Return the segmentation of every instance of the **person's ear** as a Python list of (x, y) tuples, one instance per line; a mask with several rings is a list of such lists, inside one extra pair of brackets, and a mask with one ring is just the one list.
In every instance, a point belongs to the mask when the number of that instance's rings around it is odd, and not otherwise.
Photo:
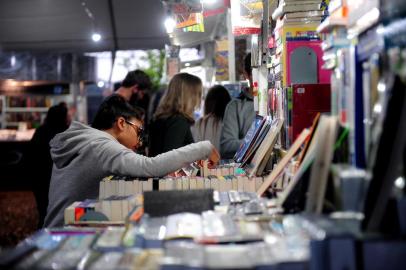
[(116, 125), (118, 129), (118, 130), (123, 131), (125, 128), (126, 121), (125, 120), (123, 117), (119, 117), (116, 121)]

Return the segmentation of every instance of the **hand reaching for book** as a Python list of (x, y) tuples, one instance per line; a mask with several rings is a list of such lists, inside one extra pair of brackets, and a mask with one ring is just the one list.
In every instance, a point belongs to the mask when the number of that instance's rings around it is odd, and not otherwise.
[(209, 166), (213, 166), (217, 164), (218, 163), (220, 159), (220, 155), (216, 148), (213, 145), (212, 150), (208, 158), (209, 160)]

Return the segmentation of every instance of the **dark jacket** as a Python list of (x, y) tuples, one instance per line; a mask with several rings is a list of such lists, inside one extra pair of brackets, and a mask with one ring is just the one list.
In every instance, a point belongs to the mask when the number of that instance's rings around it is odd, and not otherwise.
[(54, 136), (68, 128), (68, 126), (60, 127), (54, 127), (46, 124), (39, 127), (36, 131), (32, 139), (31, 139), (29, 151), (27, 154), (27, 164), (33, 180), (33, 191), (36, 201), (39, 214), (39, 222), (38, 227), (42, 227), (46, 214), (48, 203), (48, 195), (52, 170), (53, 162), (51, 158), (49, 143)]
[(155, 156), (168, 151), (179, 148), (194, 142), (190, 127), (193, 123), (188, 119), (182, 115), (176, 115), (166, 118), (160, 118), (156, 119), (152, 122), (150, 126), (149, 143), (149, 156)]

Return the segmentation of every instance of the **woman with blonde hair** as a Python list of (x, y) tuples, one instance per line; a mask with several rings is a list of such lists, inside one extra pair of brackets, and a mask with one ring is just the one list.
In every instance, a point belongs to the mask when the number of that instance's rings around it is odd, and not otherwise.
[(195, 110), (201, 103), (202, 87), (202, 82), (198, 77), (187, 73), (177, 73), (171, 80), (168, 87), (159, 104), (150, 127), (149, 142), (149, 156), (155, 156), (168, 151), (179, 148), (194, 142), (190, 127), (195, 123), (193, 115)]

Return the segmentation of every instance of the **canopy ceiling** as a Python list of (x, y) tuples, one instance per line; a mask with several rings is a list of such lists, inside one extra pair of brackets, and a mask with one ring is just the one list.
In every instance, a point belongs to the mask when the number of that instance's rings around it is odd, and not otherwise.
[[(170, 42), (163, 23), (165, 15), (165, 11), (162, 4), (159, 0), (73, 0), (0, 0), (0, 49), (5, 51), (32, 50), (61, 51), (77, 51), (81, 52), (96, 51), (138, 49), (147, 49), (162, 48)], [(101, 41), (96, 43), (91, 40), (93, 29), (98, 30), (103, 37)], [(87, 14), (83, 2), (95, 19), (93, 21)]]

